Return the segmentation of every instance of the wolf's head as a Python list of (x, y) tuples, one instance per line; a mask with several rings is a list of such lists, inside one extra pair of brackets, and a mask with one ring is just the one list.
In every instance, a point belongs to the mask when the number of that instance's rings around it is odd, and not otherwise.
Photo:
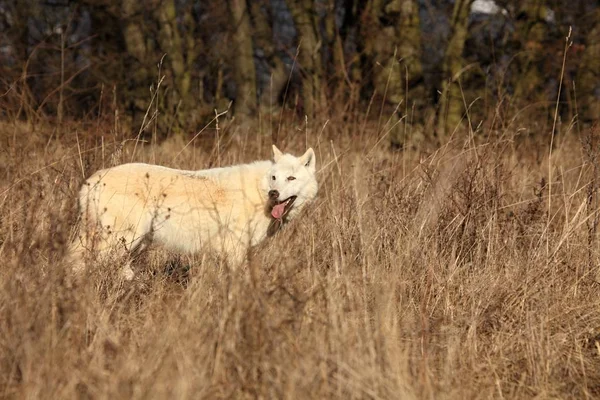
[(318, 189), (315, 170), (316, 166), (316, 158), (313, 149), (309, 148), (302, 156), (298, 157), (288, 154), (284, 154), (273, 144), (274, 162), (268, 173), (267, 177), (269, 184), (268, 194), (270, 212), (273, 218), (280, 220), (284, 218), (290, 219), (296, 216), (305, 205), (316, 197)]

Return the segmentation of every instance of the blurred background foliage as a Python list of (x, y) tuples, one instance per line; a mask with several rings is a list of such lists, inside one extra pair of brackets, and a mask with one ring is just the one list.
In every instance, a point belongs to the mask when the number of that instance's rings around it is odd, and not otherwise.
[[(228, 116), (243, 120), (266, 114), (273, 118), (292, 113), (302, 121), (316, 117), (335, 118), (351, 123), (357, 111), (375, 119), (383, 115), (391, 120), (390, 145), (401, 147), (406, 143), (447, 136), (457, 129), (499, 128), (522, 116), (543, 125), (554, 119), (554, 109), (559, 99), (559, 118), (570, 127), (592, 123), (600, 118), (600, 2), (596, 0), (512, 0), (247, 0), (207, 1), (183, 0), (0, 0), (0, 119), (97, 119), (119, 111), (122, 122), (135, 132), (160, 112), (160, 137), (196, 131), (219, 112), (229, 108)], [(567, 62), (561, 76), (564, 52)]]

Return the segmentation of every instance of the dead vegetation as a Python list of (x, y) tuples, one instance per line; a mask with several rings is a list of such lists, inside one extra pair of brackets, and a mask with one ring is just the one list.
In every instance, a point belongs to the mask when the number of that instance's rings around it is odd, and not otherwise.
[(317, 151), (320, 188), (318, 201), (283, 231), (252, 252), (250, 269), (234, 270), (203, 255), (179, 256), (155, 249), (136, 265), (138, 276), (133, 282), (120, 281), (114, 261), (96, 265), (81, 282), (73, 280), (61, 261), (74, 216), (74, 199), (78, 184), (96, 168), (134, 159), (193, 169), (264, 158), (269, 156), (270, 131), (229, 126), (216, 146), (212, 129), (196, 143), (140, 144), (135, 153), (129, 146), (112, 146), (118, 135), (97, 135), (102, 129), (78, 127), (55, 129), (8, 124), (2, 126), (0, 198), (0, 398), (287, 398), (292, 399), (351, 398), (588, 398), (600, 396), (600, 283), (597, 229), (597, 141), (593, 132), (557, 138), (550, 162), (546, 143), (532, 143), (510, 131), (479, 140), (457, 138), (433, 152), (389, 152), (378, 140), (374, 126), (354, 130), (331, 123), (288, 135), (282, 147), (298, 154), (308, 142)]

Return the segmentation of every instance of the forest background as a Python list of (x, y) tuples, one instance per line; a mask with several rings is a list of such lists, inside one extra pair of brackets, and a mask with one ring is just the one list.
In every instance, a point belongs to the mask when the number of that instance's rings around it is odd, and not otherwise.
[[(294, 1), (274, 0), (211, 2), (180, 0), (152, 1), (121, 1), (99, 0), (65, 1), (0, 1), (0, 69), (4, 95), (0, 99), (3, 117), (38, 119), (50, 116), (59, 119), (105, 115), (109, 108), (118, 108), (131, 130), (139, 129), (151, 98), (156, 95), (162, 126), (159, 135), (166, 138), (171, 132), (190, 133), (213, 118), (215, 111), (229, 110), (228, 116), (242, 118), (286, 112), (309, 118), (351, 115), (354, 110), (370, 111), (370, 118), (383, 114), (399, 122), (388, 137), (395, 147), (446, 135), (461, 125), (480, 130), (482, 121), (503, 125), (523, 111), (543, 124), (553, 119), (556, 100), (560, 102), (559, 115), (561, 121), (589, 123), (600, 117), (600, 20), (597, 0), (560, 1), (556, 0), (499, 1), (485, 0), (414, 0)], [(561, 75), (566, 36), (569, 48), (565, 68)]]

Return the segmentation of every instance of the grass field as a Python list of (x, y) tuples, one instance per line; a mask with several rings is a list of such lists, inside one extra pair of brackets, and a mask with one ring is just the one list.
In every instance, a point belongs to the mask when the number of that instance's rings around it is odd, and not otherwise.
[(135, 264), (136, 278), (130, 282), (119, 279), (118, 259), (95, 264), (80, 282), (74, 279), (61, 261), (74, 223), (78, 185), (96, 169), (136, 159), (189, 170), (270, 158), (271, 128), (223, 123), (218, 133), (212, 125), (193, 142), (171, 139), (160, 144), (128, 142), (106, 122), (67, 125), (8, 123), (0, 125), (0, 398), (63, 399), (231, 398), (342, 399), (594, 398), (600, 395), (600, 285), (598, 223), (600, 172), (600, 133), (584, 130), (556, 136), (550, 153), (550, 135), (542, 132), (533, 139), (514, 126), (473, 136), (457, 134), (440, 147), (390, 152), (381, 127), (332, 120), (301, 128), (285, 123), (277, 144), (298, 155), (310, 144), (316, 151), (320, 189), (318, 200), (284, 230), (252, 251), (249, 269), (234, 270), (206, 255), (181, 256), (156, 248)]

